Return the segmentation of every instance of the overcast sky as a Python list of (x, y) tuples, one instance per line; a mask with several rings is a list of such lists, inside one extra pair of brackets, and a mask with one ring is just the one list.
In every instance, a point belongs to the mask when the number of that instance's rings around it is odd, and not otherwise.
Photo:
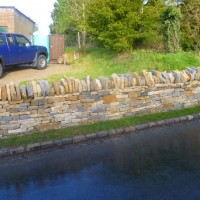
[(0, 6), (13, 6), (30, 18), (38, 25), (39, 29), (39, 31), (46, 33), (49, 33), (49, 26), (52, 21), (51, 16), (51, 12), (53, 9), (53, 5), (56, 0), (0, 0)]

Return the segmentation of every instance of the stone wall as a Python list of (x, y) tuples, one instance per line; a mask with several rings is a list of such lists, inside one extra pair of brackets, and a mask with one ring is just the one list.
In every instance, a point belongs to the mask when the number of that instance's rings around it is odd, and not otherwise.
[(183, 108), (198, 105), (200, 101), (200, 68), (188, 68), (183, 71), (174, 71), (169, 73), (156, 71), (150, 72), (143, 71), (139, 76), (137, 73), (119, 75), (114, 74), (109, 78), (101, 77), (94, 79), (89, 76), (82, 80), (64, 77), (59, 83), (54, 82), (51, 87), (47, 81), (30, 82), (25, 86), (20, 87), (11, 83), (0, 87), (0, 137), (7, 137), (12, 135), (25, 134), (35, 131), (45, 131), (49, 129), (56, 129), (64, 127), (98, 122), (113, 119), (117, 119), (128, 116), (132, 116), (165, 111)]

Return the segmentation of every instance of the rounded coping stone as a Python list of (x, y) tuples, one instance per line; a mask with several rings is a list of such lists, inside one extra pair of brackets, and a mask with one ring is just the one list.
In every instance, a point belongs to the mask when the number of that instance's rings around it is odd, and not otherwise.
[(192, 115), (187, 115), (187, 119), (190, 121), (194, 119), (194, 116)]
[(63, 144), (62, 139), (54, 141), (55, 146), (62, 146)]
[(166, 122), (166, 124), (174, 124), (175, 122), (175, 120), (173, 119), (167, 119)]
[(74, 136), (73, 139), (73, 143), (77, 143), (81, 142), (86, 141), (86, 136), (82, 135), (76, 135), (78, 136)]
[(180, 121), (179, 117), (178, 116), (177, 118), (173, 118), (175, 123), (181, 122)]
[(96, 139), (97, 138), (97, 134), (95, 133), (90, 133), (92, 134), (87, 134), (86, 137), (88, 140)]
[(184, 121), (188, 120), (188, 117), (186, 116), (182, 116), (178, 118), (181, 120), (179, 121)]
[(71, 138), (65, 138), (61, 140), (63, 146), (64, 145), (68, 145), (73, 144), (73, 139)]
[(125, 133), (125, 128), (119, 128), (117, 129), (116, 130), (117, 135), (118, 134), (122, 134)]
[(130, 126), (126, 128), (125, 129), (126, 134), (127, 133), (136, 131), (136, 127), (134, 126)]
[(157, 126), (161, 126), (166, 124), (166, 121), (165, 120), (161, 120), (156, 122)]
[(138, 125), (135, 126), (136, 130), (141, 130), (149, 128), (149, 124), (147, 122), (146, 124), (142, 124)]
[(197, 114), (193, 114), (194, 119), (198, 119), (200, 116)]
[(12, 155), (18, 154), (25, 153), (25, 147), (23, 146), (19, 146), (21, 147), (12, 148), (9, 150), (9, 154)]
[(108, 131), (100, 131), (96, 133), (98, 138), (101, 138), (106, 137), (110, 134), (109, 133)]
[(1, 158), (9, 156), (9, 149), (0, 149), (0, 158)]
[(46, 149), (54, 147), (54, 145), (55, 145), (53, 141), (46, 141), (48, 142), (43, 142), (41, 143), (41, 147), (42, 149)]
[(28, 144), (26, 147), (26, 151), (28, 152), (30, 151), (39, 150), (41, 146), (41, 144), (40, 143), (36, 143), (32, 144)]
[(148, 122), (149, 128), (156, 127), (157, 125), (157, 123), (155, 122), (150, 122), (149, 124)]
[(108, 131), (109, 135), (109, 136), (113, 136), (117, 134), (115, 129), (110, 130)]

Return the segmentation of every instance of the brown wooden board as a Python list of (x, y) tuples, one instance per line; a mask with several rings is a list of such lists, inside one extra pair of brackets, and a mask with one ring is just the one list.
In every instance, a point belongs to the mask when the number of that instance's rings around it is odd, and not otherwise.
[(51, 60), (57, 60), (64, 52), (64, 35), (56, 34), (52, 34), (54, 35), (50, 35), (50, 56)]

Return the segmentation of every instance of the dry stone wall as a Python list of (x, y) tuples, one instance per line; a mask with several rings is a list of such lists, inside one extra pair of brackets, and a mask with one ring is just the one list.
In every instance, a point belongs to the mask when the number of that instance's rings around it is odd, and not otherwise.
[(133, 116), (151, 113), (160, 112), (188, 107), (198, 105), (200, 101), (200, 68), (188, 68), (184, 71), (160, 72), (157, 71), (147, 72), (144, 69), (140, 75), (136, 73), (128, 74), (114, 74), (109, 78), (101, 77), (94, 79), (88, 76), (83, 80), (65, 77), (59, 83), (54, 82), (51, 87), (47, 81), (32, 81), (21, 87), (12, 83), (6, 85), (0, 86), (0, 137), (7, 137), (15, 135), (25, 134), (36, 131), (46, 131), (46, 130), (91, 123), (113, 119), (119, 119), (128, 116)]

